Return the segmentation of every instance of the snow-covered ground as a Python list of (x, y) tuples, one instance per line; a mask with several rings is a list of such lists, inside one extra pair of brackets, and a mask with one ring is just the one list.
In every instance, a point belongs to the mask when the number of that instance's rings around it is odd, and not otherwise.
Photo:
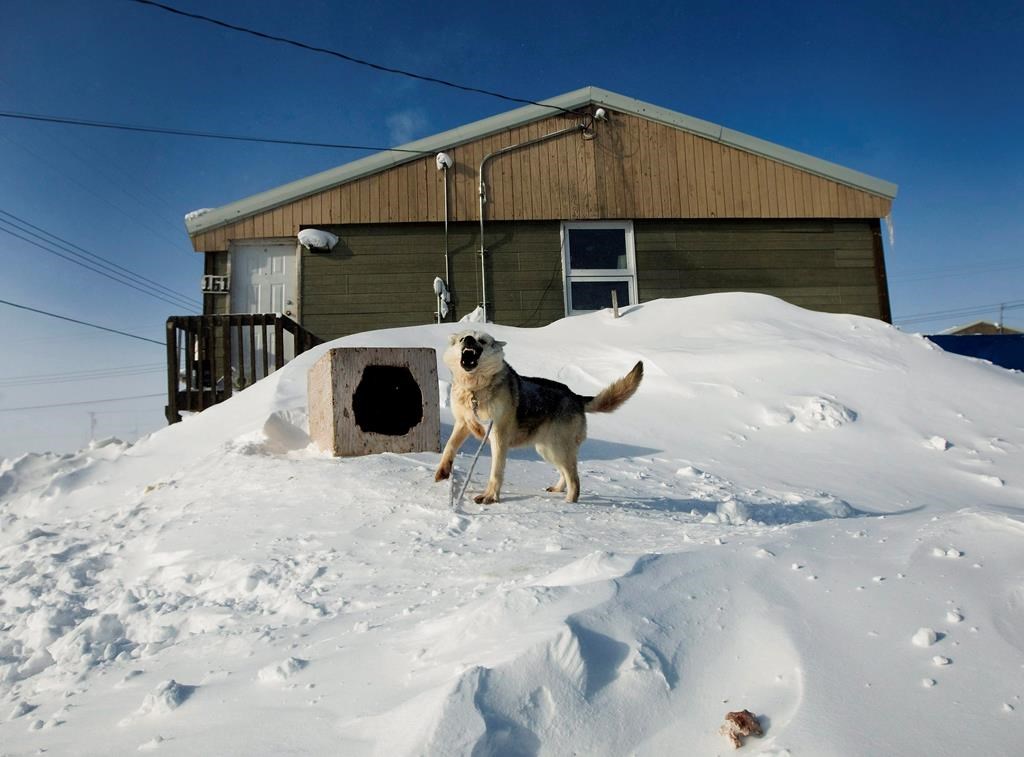
[[(358, 755), (708, 755), (733, 753), (719, 729), (726, 711), (750, 709), (766, 729), (740, 752), (769, 755), (1018, 755), (1024, 737), (1024, 376), (943, 352), (922, 339), (865, 318), (808, 312), (760, 295), (720, 295), (643, 304), (616, 320), (601, 312), (531, 330), (491, 326), (519, 373), (556, 378), (589, 395), (643, 358), (647, 373), (638, 395), (611, 416), (591, 416), (578, 504), (542, 491), (555, 477), (530, 449), (512, 454), (501, 504), (450, 511), (448, 485), (433, 483), (436, 453), (333, 459), (311, 449), (304, 434), (306, 372), (324, 349), (314, 350), (226, 403), (128, 447), (112, 440), (73, 455), (27, 455), (0, 465), (0, 754), (321, 754)], [(333, 345), (444, 346), (454, 324), (360, 334)], [(456, 463), (463, 476), (477, 443), (471, 440)], [(489, 460), (485, 451), (470, 491), (480, 490)]]

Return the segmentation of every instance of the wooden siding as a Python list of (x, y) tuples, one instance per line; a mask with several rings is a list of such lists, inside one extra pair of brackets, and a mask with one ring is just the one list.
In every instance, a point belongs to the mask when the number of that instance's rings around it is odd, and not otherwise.
[[(598, 123), (594, 140), (572, 133), (496, 157), (487, 163), (488, 202), (485, 217), (497, 221), (630, 219), (793, 218), (876, 219), (889, 214), (890, 200), (721, 143), (632, 115), (613, 113), (610, 121)], [(229, 240), (294, 236), (302, 227), (341, 224), (373, 224), (444, 221), (443, 173), (437, 170), (432, 154), (193, 236), (193, 245), (199, 251), (226, 250)], [(446, 149), (456, 163), (449, 173), (449, 214), (452, 222), (478, 221), (477, 171), (483, 157), (497, 149), (533, 139), (572, 125), (573, 121), (559, 115)]]
[[(877, 221), (638, 221), (634, 223), (639, 301), (720, 292), (744, 291), (769, 294), (810, 309), (829, 312), (846, 312), (889, 320), (887, 293), (876, 256)], [(436, 304), (431, 285), (434, 276), (444, 276), (443, 227), (435, 224), (328, 226), (342, 241), (329, 253), (302, 252), (302, 325), (324, 340), (362, 331), (433, 323)], [(560, 229), (556, 222), (500, 223), (487, 225), (487, 285), (493, 320), (506, 325), (539, 327), (564, 316)], [(450, 282), (454, 298), (449, 321), (465, 315), (478, 305), (479, 251), (477, 224), (452, 224), (449, 237)]]
[[(301, 293), (303, 326), (325, 340), (367, 330), (433, 323), (437, 304), (432, 287), (434, 276), (445, 277), (443, 226), (436, 224), (325, 226), (341, 240), (328, 254), (303, 251)], [(486, 228), (488, 253), (487, 280), (491, 317), (502, 324), (539, 327), (564, 315), (559, 223), (542, 223), (493, 223)], [(478, 303), (479, 259), (478, 225), (454, 224), (449, 234), (450, 285), (454, 296), (449, 321), (472, 311)]]
[(891, 320), (883, 272), (879, 271), (876, 255), (877, 220), (873, 221), (730, 221), (638, 222), (634, 223), (639, 300), (739, 291), (769, 294), (812, 310), (850, 313)]

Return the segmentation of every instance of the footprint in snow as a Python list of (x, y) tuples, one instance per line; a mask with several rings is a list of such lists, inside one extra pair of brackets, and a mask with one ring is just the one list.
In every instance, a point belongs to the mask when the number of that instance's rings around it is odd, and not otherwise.
[(911, 640), (914, 645), (920, 647), (928, 647), (934, 645), (941, 637), (935, 630), (926, 627), (922, 627), (912, 636)]
[(121, 721), (122, 726), (130, 723), (133, 717), (142, 717), (167, 714), (177, 709), (187, 701), (194, 694), (198, 686), (181, 684), (172, 679), (160, 683), (150, 694), (145, 697), (141, 706), (132, 716)]
[(290, 678), (295, 674), (310, 665), (308, 660), (295, 657), (290, 657), (285, 660), (278, 663), (273, 663), (259, 670), (258, 675), (259, 680), (265, 682), (282, 682)]
[(975, 474), (978, 479), (983, 483), (995, 487), (1003, 487), (1005, 484), (1004, 480), (994, 475), (980, 474)]

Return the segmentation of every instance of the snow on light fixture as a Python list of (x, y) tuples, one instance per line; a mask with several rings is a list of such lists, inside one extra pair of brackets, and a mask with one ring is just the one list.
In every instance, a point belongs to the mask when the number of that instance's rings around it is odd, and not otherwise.
[(329, 251), (337, 245), (339, 238), (335, 235), (319, 229), (308, 228), (300, 231), (298, 235), (298, 240), (301, 245), (311, 252), (315, 251), (320, 252)]
[(436, 154), (436, 164), (438, 170), (446, 170), (452, 168), (454, 162), (451, 156), (443, 151)]
[(437, 311), (439, 324), (448, 314), (450, 310), (451, 295), (445, 282), (439, 277), (435, 277), (433, 284), (433, 289), (437, 299), (438, 309)]

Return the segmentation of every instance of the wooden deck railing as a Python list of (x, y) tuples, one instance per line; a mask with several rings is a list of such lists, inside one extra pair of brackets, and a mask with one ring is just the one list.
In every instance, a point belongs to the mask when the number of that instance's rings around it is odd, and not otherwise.
[(231, 314), (227, 315), (173, 316), (167, 320), (168, 402), (165, 412), (169, 424), (181, 421), (181, 412), (198, 412), (227, 399), (236, 391), (243, 389), (277, 369), (296, 356), (323, 341), (286, 316), (274, 314)]

